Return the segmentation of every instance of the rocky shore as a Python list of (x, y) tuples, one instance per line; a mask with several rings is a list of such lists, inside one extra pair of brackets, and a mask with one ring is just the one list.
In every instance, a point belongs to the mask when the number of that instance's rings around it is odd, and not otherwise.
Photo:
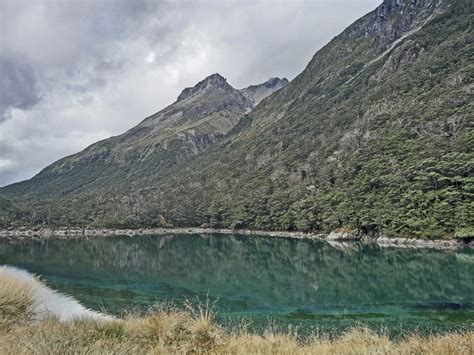
[(235, 230), (231, 229), (203, 228), (196, 227), (180, 228), (115, 229), (97, 228), (70, 228), (66, 227), (50, 228), (43, 228), (39, 227), (31, 228), (22, 227), (15, 229), (0, 229), (0, 239), (8, 240), (35, 239), (61, 239), (84, 238), (105, 238), (119, 236), (133, 236), (179, 234), (223, 234), (228, 235), (232, 234), (259, 237), (266, 237), (300, 239), (309, 239), (326, 241), (336, 247), (343, 248), (350, 244), (356, 243), (371, 244), (376, 244), (382, 247), (413, 248), (451, 249), (466, 248), (474, 248), (474, 240), (465, 241), (458, 239), (437, 239), (399, 238), (390, 238), (382, 235), (376, 236), (370, 236), (352, 231), (334, 231), (328, 234), (318, 234), (301, 232), (283, 231), (266, 231), (242, 229)]

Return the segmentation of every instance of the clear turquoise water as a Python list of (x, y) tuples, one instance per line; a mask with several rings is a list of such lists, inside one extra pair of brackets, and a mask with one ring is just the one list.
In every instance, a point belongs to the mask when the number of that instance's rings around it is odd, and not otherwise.
[(338, 331), (350, 326), (363, 324), (376, 329), (386, 328), (395, 335), (402, 330), (418, 330), (426, 332), (474, 328), (474, 251), (469, 249), (453, 251), (390, 249), (354, 244), (342, 251), (319, 241), (221, 235), (168, 235), (168, 236), (118, 237), (99, 239), (0, 242), (0, 263), (21, 267), (41, 276), (49, 286), (74, 297), (90, 308), (115, 313), (130, 307), (146, 307), (156, 302), (171, 300), (179, 305), (184, 299), (216, 302), (215, 309), (221, 322), (231, 325), (244, 317), (256, 330), (271, 326), (285, 329), (290, 325), (305, 333), (316, 329)]

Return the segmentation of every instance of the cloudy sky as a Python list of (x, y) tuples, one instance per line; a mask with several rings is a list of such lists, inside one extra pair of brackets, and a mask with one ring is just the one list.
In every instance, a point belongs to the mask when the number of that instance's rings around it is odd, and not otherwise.
[(32, 177), (44, 167), (62, 157), (81, 150), (95, 141), (121, 133), (174, 101), (183, 88), (190, 86), (212, 73), (220, 72), (236, 89), (264, 81), (274, 76), (293, 78), (302, 70), (317, 50), (355, 20), (376, 7), (382, 0), (274, 0), (196, 1), (78, 0), (0, 0), (0, 186)]

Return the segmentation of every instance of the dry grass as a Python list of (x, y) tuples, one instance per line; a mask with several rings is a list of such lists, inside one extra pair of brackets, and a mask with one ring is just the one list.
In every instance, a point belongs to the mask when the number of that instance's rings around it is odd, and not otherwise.
[(34, 322), (32, 296), (28, 286), (0, 275), (0, 314), (1, 318), (0, 339), (0, 354), (167, 354), (171, 353), (250, 354), (450, 354), (474, 354), (474, 331), (426, 337), (414, 334), (397, 341), (390, 340), (387, 336), (378, 334), (368, 329), (354, 329), (334, 340), (324, 336), (316, 336), (303, 342), (298, 340), (296, 334), (282, 334), (269, 331), (262, 335), (253, 334), (243, 328), (228, 332), (218, 326), (214, 319), (212, 308), (209, 304), (198, 306), (188, 304), (187, 309), (181, 310), (168, 306), (154, 307), (148, 314), (141, 316), (131, 314), (120, 319), (107, 321), (81, 320), (63, 322), (51, 317)]
[(26, 282), (22, 282), (12, 278), (4, 273), (0, 271), (0, 331), (3, 332), (10, 330), (13, 326), (21, 324), (31, 320), (33, 316), (34, 302), (34, 295), (30, 287)]

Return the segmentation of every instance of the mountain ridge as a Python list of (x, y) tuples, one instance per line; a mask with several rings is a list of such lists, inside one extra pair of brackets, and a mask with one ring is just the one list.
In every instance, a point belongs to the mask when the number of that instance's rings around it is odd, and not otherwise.
[(199, 82), (194, 86), (183, 89), (176, 101), (178, 102), (183, 100), (199, 92), (205, 91), (208, 87), (215, 88), (231, 89), (232, 87), (228, 84), (226, 79), (218, 73), (215, 73), (208, 76)]
[[(254, 108), (254, 102), (240, 91), (234, 88), (220, 74), (216, 73), (208, 76), (192, 87), (183, 90), (175, 102), (156, 113), (147, 117), (137, 125), (123, 133), (95, 143), (80, 152), (63, 158), (43, 169), (32, 181), (39, 180), (43, 191), (37, 191), (34, 187), (30, 189), (30, 194), (39, 194), (43, 196), (51, 196), (70, 193), (92, 183), (104, 187), (110, 185), (108, 178), (122, 172), (123, 184), (129, 179), (140, 178), (140, 170), (145, 169), (165, 169), (169, 166), (187, 159), (191, 156), (202, 152), (209, 146), (221, 139), (232, 129), (239, 119)], [(64, 173), (71, 174), (80, 169), (90, 170), (79, 185), (75, 182), (61, 188), (54, 183), (54, 178)], [(285, 83), (276, 78), (273, 86), (267, 82), (252, 86), (256, 88), (267, 85), (264, 97), (281, 88)], [(20, 187), (26, 183), (21, 182), (6, 187), (7, 192), (10, 188)], [(53, 181), (45, 181), (49, 177)], [(136, 167), (129, 169), (129, 165)], [(49, 191), (45, 186), (50, 186)]]
[(66, 220), (83, 222), (88, 215), (92, 224), (111, 226), (131, 226), (154, 225), (157, 214), (174, 224), (184, 226), (209, 225), (213, 227), (327, 231), (339, 228), (358, 229), (368, 233), (424, 237), (472, 235), (474, 194), (472, 190), (473, 142), (473, 89), (472, 33), (473, 5), (467, 0), (428, 1), (386, 0), (376, 9), (355, 22), (316, 53), (301, 74), (285, 86), (263, 100), (248, 114), (242, 116), (224, 136), (204, 152), (167, 168), (163, 175), (117, 189), (87, 190), (72, 197), (55, 197), (52, 201), (37, 200), (32, 207), (37, 213), (36, 220), (44, 220), (43, 206), (54, 207), (56, 216), (47, 220), (60, 224), (62, 214)]

